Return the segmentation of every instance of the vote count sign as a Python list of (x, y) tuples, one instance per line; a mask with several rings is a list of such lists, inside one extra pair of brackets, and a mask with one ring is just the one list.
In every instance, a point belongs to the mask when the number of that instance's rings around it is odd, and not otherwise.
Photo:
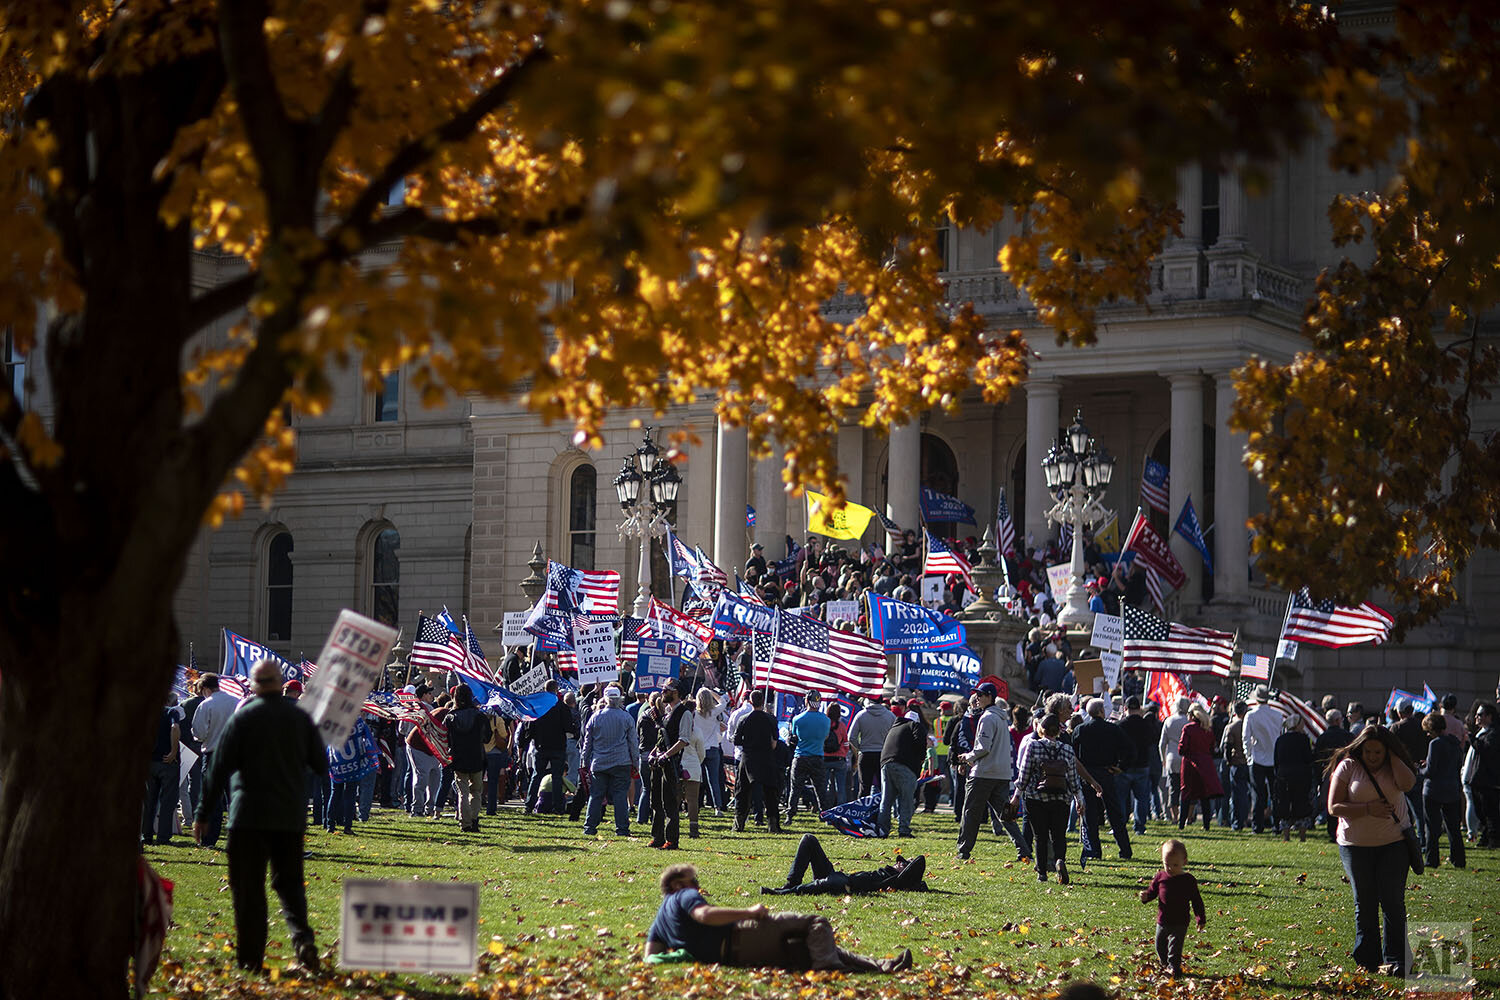
[(340, 614), (317, 660), (320, 667), (307, 684), (300, 705), (308, 711), (327, 745), (340, 746), (348, 739), (365, 699), (382, 677), (387, 654), (397, 635), (396, 629), (358, 614), (345, 608)]
[(1091, 644), (1096, 647), (1118, 653), (1123, 653), (1123, 626), (1121, 617), (1100, 613), (1095, 613)]
[(480, 891), (477, 884), (423, 881), (346, 879), (343, 883), (339, 966), (349, 969), (444, 973), (474, 973), (477, 966), (477, 927)]

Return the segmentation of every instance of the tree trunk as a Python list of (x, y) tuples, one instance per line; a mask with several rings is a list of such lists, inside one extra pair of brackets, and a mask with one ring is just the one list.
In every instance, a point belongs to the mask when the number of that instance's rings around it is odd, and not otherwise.
[(146, 723), (164, 703), (175, 646), (170, 604), (171, 585), (126, 607), (98, 608), (94, 619), (67, 618), (68, 631), (35, 638), (35, 657), (24, 670), (6, 670), (0, 688), (0, 848), (0, 997), (10, 998), (119, 996), (127, 992), (129, 956), (134, 953), (135, 889), (144, 782), (153, 727)]

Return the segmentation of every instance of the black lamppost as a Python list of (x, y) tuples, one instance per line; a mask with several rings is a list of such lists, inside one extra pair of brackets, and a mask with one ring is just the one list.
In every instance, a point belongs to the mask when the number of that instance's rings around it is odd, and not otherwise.
[(1092, 621), (1084, 578), (1083, 532), (1086, 526), (1101, 523), (1113, 515), (1100, 502), (1112, 478), (1115, 461), (1107, 449), (1095, 450), (1095, 443), (1083, 421), (1080, 408), (1060, 448), (1056, 440), (1041, 463), (1048, 488), (1056, 502), (1046, 517), (1055, 524), (1071, 523), (1073, 532), (1070, 570), (1072, 581), (1059, 621), (1063, 625), (1087, 624)]
[(674, 508), (683, 480), (672, 462), (662, 457), (659, 447), (650, 438), (651, 427), (646, 427), (643, 443), (625, 459), (621, 469), (613, 481), (624, 518), (618, 529), (620, 538), (634, 537), (640, 539), (639, 588), (634, 607), (636, 617), (645, 617), (649, 606), (651, 577), (650, 558), (650, 539), (666, 534), (668, 513)]

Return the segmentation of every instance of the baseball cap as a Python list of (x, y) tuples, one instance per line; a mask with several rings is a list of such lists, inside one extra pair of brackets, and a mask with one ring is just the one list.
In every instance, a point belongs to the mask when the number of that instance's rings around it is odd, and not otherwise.
[(908, 699), (906, 703), (908, 707), (915, 707), (919, 708), (924, 706), (925, 702), (920, 698), (914, 697), (909, 699)]
[(303, 692), (304, 686), (301, 681), (293, 679), (286, 682), (283, 689), (286, 692)]
[(761, 550), (765, 547), (761, 543), (757, 542), (751, 544), (751, 550)]
[(988, 682), (982, 682), (973, 689), (973, 694), (977, 695), (982, 694), (995, 699), (999, 699), (999, 691), (995, 684)]

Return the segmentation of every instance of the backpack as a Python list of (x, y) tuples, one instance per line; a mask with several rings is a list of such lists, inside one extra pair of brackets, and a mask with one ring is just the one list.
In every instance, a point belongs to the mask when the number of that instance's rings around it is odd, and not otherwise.
[(1047, 793), (1058, 793), (1067, 791), (1067, 775), (1069, 764), (1064, 758), (1039, 762), (1040, 777), (1037, 783), (1037, 791)]
[(823, 753), (826, 755), (837, 755), (840, 749), (841, 743), (840, 734), (837, 726), (831, 726), (823, 746)]

